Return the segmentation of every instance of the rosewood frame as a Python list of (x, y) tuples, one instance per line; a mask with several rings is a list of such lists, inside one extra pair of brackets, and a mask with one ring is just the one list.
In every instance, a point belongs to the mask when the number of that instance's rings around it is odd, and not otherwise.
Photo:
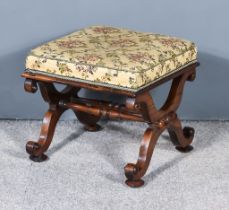
[[(24, 87), (27, 92), (34, 93), (37, 91), (39, 86), (43, 99), (49, 104), (49, 108), (44, 117), (39, 138), (37, 142), (32, 141), (28, 141), (26, 145), (26, 150), (30, 155), (31, 160), (38, 162), (44, 161), (48, 157), (43, 153), (48, 149), (54, 134), (56, 125), (62, 113), (68, 109), (72, 109), (79, 121), (85, 125), (85, 129), (89, 131), (97, 131), (101, 129), (97, 123), (101, 117), (106, 117), (110, 119), (116, 119), (145, 122), (149, 125), (143, 136), (140, 147), (138, 160), (135, 164), (131, 163), (127, 164), (124, 169), (127, 179), (126, 184), (131, 187), (137, 187), (141, 186), (145, 183), (142, 179), (147, 170), (157, 141), (162, 132), (166, 129), (168, 130), (171, 140), (179, 151), (184, 152), (192, 151), (191, 143), (194, 136), (194, 129), (190, 127), (186, 127), (182, 129), (181, 123), (176, 113), (181, 101), (184, 87), (186, 81), (194, 81), (196, 68), (199, 63), (194, 63), (177, 72), (172, 74), (145, 88), (137, 92), (134, 92), (89, 84), (51, 77), (44, 75), (25, 72), (21, 76), (26, 78)], [(82, 87), (91, 90), (102, 91), (106, 91), (127, 96), (125, 104), (114, 104), (111, 102), (92, 99), (81, 98), (77, 96), (77, 93)], [(157, 109), (151, 96), (149, 91), (159, 85), (173, 78), (173, 80), (169, 94), (163, 106), (159, 109)], [(57, 91), (52, 83), (60, 83), (68, 86), (61, 92)]]

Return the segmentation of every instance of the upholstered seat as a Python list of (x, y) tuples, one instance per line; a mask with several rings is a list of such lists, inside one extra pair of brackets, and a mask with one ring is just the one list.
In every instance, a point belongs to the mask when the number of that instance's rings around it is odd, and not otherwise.
[(175, 72), (180, 70), (186, 66), (196, 62), (197, 54), (197, 50), (193, 42), (159, 34), (137, 32), (124, 29), (102, 26), (93, 26), (78, 31), (53, 41), (49, 42), (34, 49), (30, 52), (26, 60), (26, 70), (34, 73), (41, 74), (89, 83), (105, 86), (110, 86), (121, 89), (127, 89), (131, 91), (136, 91), (161, 79)]

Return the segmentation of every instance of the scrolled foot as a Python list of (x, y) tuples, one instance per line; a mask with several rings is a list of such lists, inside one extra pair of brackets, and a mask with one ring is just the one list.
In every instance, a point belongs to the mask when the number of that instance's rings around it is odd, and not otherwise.
[(126, 179), (133, 180), (135, 176), (136, 175), (138, 170), (137, 171), (136, 165), (132, 163), (128, 163), (124, 168), (125, 174), (125, 176), (128, 178)]
[(32, 156), (36, 150), (37, 151), (40, 147), (40, 146), (37, 142), (29, 141), (28, 141), (26, 145), (26, 149), (27, 153), (31, 154)]
[(189, 148), (189, 146), (192, 142), (194, 137), (195, 131), (192, 127), (184, 127), (182, 130), (182, 126), (181, 122), (178, 117), (176, 117), (170, 123), (168, 129), (169, 134), (172, 141), (175, 146), (176, 146), (177, 150), (184, 152), (187, 152), (192, 150), (191, 145)]
[(26, 150), (28, 154), (29, 152), (30, 156), (29, 155), (30, 160), (31, 160), (35, 162), (42, 162), (48, 159), (48, 157), (44, 154), (37, 155), (36, 153), (41, 147), (41, 145), (39, 143), (31, 141), (28, 141), (26, 145)]
[(130, 163), (126, 165), (124, 169), (126, 177), (127, 177), (127, 180), (124, 182), (129, 186), (135, 188), (139, 187), (143, 185), (144, 185), (144, 181), (138, 177), (139, 171), (137, 168), (138, 167), (134, 164)]
[[(183, 134), (185, 138), (189, 139), (193, 139), (195, 132), (195, 130), (191, 127), (184, 127), (183, 130)], [(187, 153), (193, 150), (193, 146), (192, 145), (188, 145), (184, 147), (183, 147), (179, 145), (175, 147), (177, 150), (183, 153)]]
[(150, 128), (147, 128), (144, 134), (139, 151), (139, 154), (138, 159), (136, 164), (130, 163), (127, 164), (124, 169), (126, 178), (127, 178), (126, 184), (131, 187), (139, 187), (143, 185), (144, 181), (141, 179), (145, 174), (148, 168), (153, 152), (154, 149), (159, 136), (163, 132), (164, 128), (157, 128), (159, 127), (154, 128), (148, 127)]
[(30, 155), (29, 159), (30, 157), (30, 161), (31, 160), (35, 162), (42, 162), (48, 159), (48, 156), (44, 154), (43, 154), (39, 156)]
[(125, 181), (126, 185), (130, 186), (128, 187), (136, 188), (140, 187), (144, 185), (144, 181), (140, 179), (141, 180), (127, 180)]
[(84, 128), (85, 130), (90, 132), (94, 132), (102, 130), (102, 127), (100, 125), (96, 124), (94, 125), (85, 125)]
[(187, 153), (193, 150), (193, 146), (189, 145), (185, 147), (178, 146), (174, 147), (179, 151), (183, 153)]
[(183, 133), (186, 138), (193, 138), (195, 133), (195, 132), (194, 128), (190, 127), (184, 127), (183, 129)]

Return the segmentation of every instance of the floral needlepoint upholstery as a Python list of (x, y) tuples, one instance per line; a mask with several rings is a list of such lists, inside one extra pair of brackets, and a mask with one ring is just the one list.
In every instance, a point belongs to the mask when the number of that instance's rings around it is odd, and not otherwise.
[(32, 50), (27, 57), (26, 62), (26, 70), (34, 73), (47, 75), (66, 79), (73, 80), (105, 86), (109, 86), (121, 89), (128, 89), (131, 91), (136, 91), (153, 83), (186, 66), (196, 62), (197, 56), (197, 50), (195, 44), (189, 41), (177, 38), (159, 34), (137, 32), (129, 30), (104, 26), (91, 26), (42, 45)]

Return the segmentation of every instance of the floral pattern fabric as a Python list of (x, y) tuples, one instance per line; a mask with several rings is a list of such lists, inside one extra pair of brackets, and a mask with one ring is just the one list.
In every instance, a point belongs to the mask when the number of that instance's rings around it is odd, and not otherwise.
[(32, 50), (27, 57), (26, 62), (26, 67), (27, 71), (32, 71), (36, 73), (47, 74), (53, 76), (82, 81), (101, 85), (105, 85), (121, 88), (125, 88), (133, 90), (137, 90), (150, 84), (174, 72), (191, 63), (196, 62), (197, 56), (197, 50), (195, 44), (189, 41), (169, 36), (152, 33), (145, 33), (105, 26), (93, 26), (80, 30), (63, 37), (47, 43)]

